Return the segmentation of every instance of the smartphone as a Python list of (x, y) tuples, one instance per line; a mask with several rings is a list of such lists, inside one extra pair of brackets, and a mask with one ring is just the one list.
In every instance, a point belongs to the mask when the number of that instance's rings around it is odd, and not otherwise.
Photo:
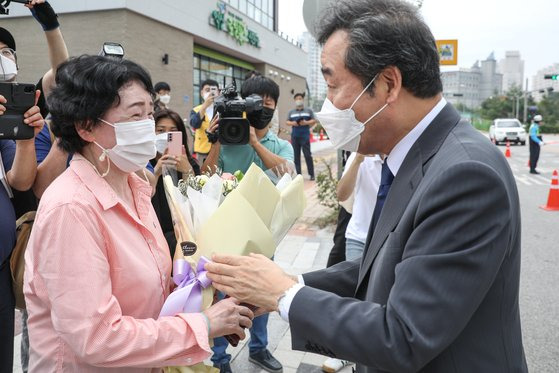
[(15, 140), (30, 139), (34, 137), (34, 128), (24, 123), (24, 113), (30, 109), (35, 103), (35, 84), (23, 84), (0, 82), (0, 94), (8, 101), (2, 104), (6, 109), (3, 115), (0, 115), (0, 139), (13, 139)]
[(182, 132), (178, 131), (171, 131), (173, 132), (168, 132), (168, 141), (167, 139), (168, 147), (168, 153), (169, 155), (178, 156), (182, 155)]

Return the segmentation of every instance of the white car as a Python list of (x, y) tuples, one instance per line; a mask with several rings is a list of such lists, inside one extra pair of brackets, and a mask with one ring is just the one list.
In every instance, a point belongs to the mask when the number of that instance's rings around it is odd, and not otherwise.
[(515, 119), (495, 119), (489, 129), (489, 137), (491, 141), (497, 145), (502, 142), (514, 142), (518, 144), (525, 145), (527, 135), (525, 130), (519, 120)]

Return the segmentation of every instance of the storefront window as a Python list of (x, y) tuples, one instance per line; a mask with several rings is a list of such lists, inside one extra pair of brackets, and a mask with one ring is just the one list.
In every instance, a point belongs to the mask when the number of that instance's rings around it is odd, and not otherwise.
[(245, 76), (250, 70), (237, 66), (211, 58), (197, 54), (194, 54), (193, 77), (193, 105), (196, 106), (202, 102), (202, 98), (200, 96), (200, 84), (207, 79), (211, 79), (216, 80), (219, 84), (220, 89), (226, 85), (231, 84), (234, 77), (239, 91)]

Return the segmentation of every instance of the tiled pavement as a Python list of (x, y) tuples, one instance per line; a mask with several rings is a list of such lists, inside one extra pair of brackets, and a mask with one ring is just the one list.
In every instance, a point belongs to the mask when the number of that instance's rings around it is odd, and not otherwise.
[[(320, 229), (313, 224), (316, 219), (324, 214), (325, 210), (318, 202), (315, 191), (316, 183), (305, 180), (305, 191), (307, 198), (307, 206), (303, 217), (294, 226), (279, 246), (275, 255), (275, 261), (290, 274), (298, 274), (325, 267), (332, 244), (333, 227)], [(270, 315), (268, 326), (269, 349), (272, 353), (284, 366), (283, 373), (306, 373), (321, 372), (320, 368), (326, 357), (315, 354), (296, 351), (291, 351), (291, 335), (288, 323), (284, 322), (276, 312)], [(229, 347), (227, 352), (232, 355), (232, 368), (235, 373), (255, 373), (266, 372), (248, 361), (248, 337), (235, 348)], [(335, 154), (332, 150), (328, 140), (311, 144), (311, 148), (315, 157), (315, 165), (318, 173), (322, 168), (319, 158), (335, 159)], [(19, 316), (16, 312), (16, 329), (14, 367), (14, 373), (21, 373), (19, 348), (21, 339), (20, 322)], [(346, 367), (340, 373), (351, 373), (351, 367)], [(307, 175), (303, 164), (303, 175)]]

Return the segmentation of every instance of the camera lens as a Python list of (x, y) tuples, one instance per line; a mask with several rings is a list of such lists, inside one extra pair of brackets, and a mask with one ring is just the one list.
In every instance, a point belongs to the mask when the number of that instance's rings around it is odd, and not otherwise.
[(223, 144), (236, 145), (240, 145), (248, 143), (249, 135), (249, 125), (247, 119), (237, 118), (225, 118), (221, 121), (219, 130), (220, 136), (220, 142)]

